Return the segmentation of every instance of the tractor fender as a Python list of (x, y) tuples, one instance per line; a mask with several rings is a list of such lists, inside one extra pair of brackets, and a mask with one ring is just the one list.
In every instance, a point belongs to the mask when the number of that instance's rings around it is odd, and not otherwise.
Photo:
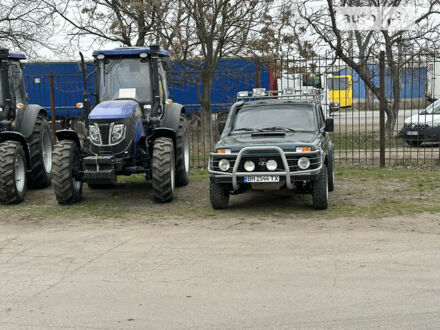
[(176, 135), (176, 131), (170, 128), (166, 127), (158, 127), (153, 130), (153, 132), (152, 136), (153, 140), (160, 137), (167, 137), (173, 139), (173, 142), (175, 142)]
[(73, 130), (60, 130), (55, 133), (55, 134), (58, 140), (58, 141), (69, 140), (74, 141), (78, 146), (81, 151), (81, 147), (80, 140), (77, 133)]
[(20, 132), (24, 137), (29, 138), (32, 134), (34, 130), (35, 124), (38, 116), (40, 115), (47, 116), (47, 113), (45, 109), (38, 105), (32, 104), (28, 104), (22, 109), (17, 109), (16, 120), (15, 119), (16, 125), (16, 131)]
[(19, 142), (22, 146), (25, 153), (27, 166), (29, 168), (31, 163), (30, 160), (30, 152), (28, 144), (24, 135), (19, 132), (13, 131), (3, 131), (5, 132), (0, 132), (0, 143), (1, 143), (5, 141), (14, 141)]
[(164, 115), (161, 121), (161, 127), (165, 128), (169, 128), (175, 131), (176, 132), (179, 126), (180, 116), (180, 115), (185, 113), (185, 108), (180, 104), (176, 103), (172, 103), (170, 104), (165, 104), (165, 110)]

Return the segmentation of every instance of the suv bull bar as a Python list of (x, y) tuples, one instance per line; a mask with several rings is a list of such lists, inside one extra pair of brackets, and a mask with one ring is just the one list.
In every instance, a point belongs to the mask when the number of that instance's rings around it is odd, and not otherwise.
[[(274, 146), (268, 146), (266, 147), (245, 147), (241, 149), (237, 155), (233, 169), (231, 173), (227, 172), (217, 171), (211, 170), (211, 158), (209, 159), (208, 170), (209, 174), (216, 174), (224, 176), (232, 176), (232, 181), (233, 189), (238, 191), (239, 187), (237, 180), (237, 177), (252, 176), (264, 175), (277, 176), (285, 176), (286, 180), (286, 186), (289, 190), (293, 190), (293, 184), (291, 180), (291, 176), (310, 175), (319, 173), (323, 165), (323, 161), (321, 157), (321, 162), (318, 168), (291, 172), (287, 161), (286, 154), (299, 154), (304, 155), (318, 153), (322, 154), (322, 150), (317, 150), (310, 152), (305, 153), (293, 152), (284, 152), (280, 147)], [(268, 172), (238, 172), (238, 168), (243, 154), (248, 151), (276, 151), (279, 153), (283, 163), (284, 171)], [(211, 153), (210, 156), (219, 156), (219, 154), (215, 153)]]

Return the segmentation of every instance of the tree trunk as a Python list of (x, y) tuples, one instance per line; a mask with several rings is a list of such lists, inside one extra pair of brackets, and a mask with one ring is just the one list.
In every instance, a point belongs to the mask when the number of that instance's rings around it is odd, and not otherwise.
[(202, 128), (201, 137), (201, 141), (203, 144), (203, 149), (206, 154), (212, 151), (212, 125), (211, 102), (211, 92), (213, 80), (212, 76), (209, 69), (207, 73), (206, 71), (201, 72), (201, 76), (202, 88), (200, 95), (201, 113), (201, 122)]

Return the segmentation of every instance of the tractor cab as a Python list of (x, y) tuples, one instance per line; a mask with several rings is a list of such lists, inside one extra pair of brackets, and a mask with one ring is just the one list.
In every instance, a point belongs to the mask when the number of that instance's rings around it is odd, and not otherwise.
[(3, 48), (0, 52), (1, 70), (0, 77), (1, 81), (0, 86), (0, 113), (1, 121), (0, 130), (5, 130), (10, 128), (16, 116), (16, 109), (24, 108), (27, 103), (27, 97), (23, 75), (20, 60), (26, 59), (25, 55), (20, 53), (13, 53)]
[[(53, 182), (58, 201), (62, 204), (71, 204), (80, 200), (82, 191), (79, 187), (85, 181), (91, 189), (117, 183), (117, 176), (145, 173), (147, 180), (152, 180), (156, 200), (162, 202), (172, 201), (175, 186), (187, 185), (189, 176), (189, 141), (184, 106), (170, 101), (167, 87), (166, 72), (169, 68), (169, 53), (154, 45), (150, 47), (128, 47), (109, 50), (93, 51), (95, 69), (93, 73), (95, 77), (94, 107), (91, 103), (90, 94), (85, 87), (84, 100), (79, 107), (84, 106), (85, 140), (81, 141), (76, 133), (68, 130), (56, 132), (59, 142), (59, 148), (69, 152), (74, 152), (79, 159), (69, 165), (76, 166), (67, 175), (71, 176), (72, 182)], [(81, 53), (82, 60), (81, 64), (84, 86), (88, 86), (84, 60)], [(56, 168), (63, 160), (56, 157), (54, 162)], [(75, 151), (78, 146), (81, 150)], [(65, 185), (70, 185), (68, 190)]]
[(47, 118), (46, 110), (41, 106), (33, 104), (28, 104), (28, 96), (26, 92), (22, 69), (20, 61), (26, 59), (24, 54), (11, 52), (7, 49), (0, 49), (0, 177), (6, 179), (0, 181), (0, 202), (9, 204), (22, 202), (27, 188), (45, 188), (51, 184), (52, 157), (52, 137)]

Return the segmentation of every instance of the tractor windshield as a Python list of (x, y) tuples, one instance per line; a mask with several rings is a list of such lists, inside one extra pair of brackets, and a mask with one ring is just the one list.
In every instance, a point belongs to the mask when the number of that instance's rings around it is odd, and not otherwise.
[(138, 58), (122, 58), (111, 58), (104, 61), (100, 61), (99, 68), (99, 97), (100, 101), (104, 101), (125, 98), (131, 98), (143, 103), (147, 103), (152, 101), (152, 95), (150, 79), (150, 67), (149, 62), (142, 61)]
[(26, 90), (22, 71), (21, 66), (19, 61), (11, 61), (9, 65), (9, 83), (11, 95), (17, 105), (19, 103), (26, 104), (27, 102)]

